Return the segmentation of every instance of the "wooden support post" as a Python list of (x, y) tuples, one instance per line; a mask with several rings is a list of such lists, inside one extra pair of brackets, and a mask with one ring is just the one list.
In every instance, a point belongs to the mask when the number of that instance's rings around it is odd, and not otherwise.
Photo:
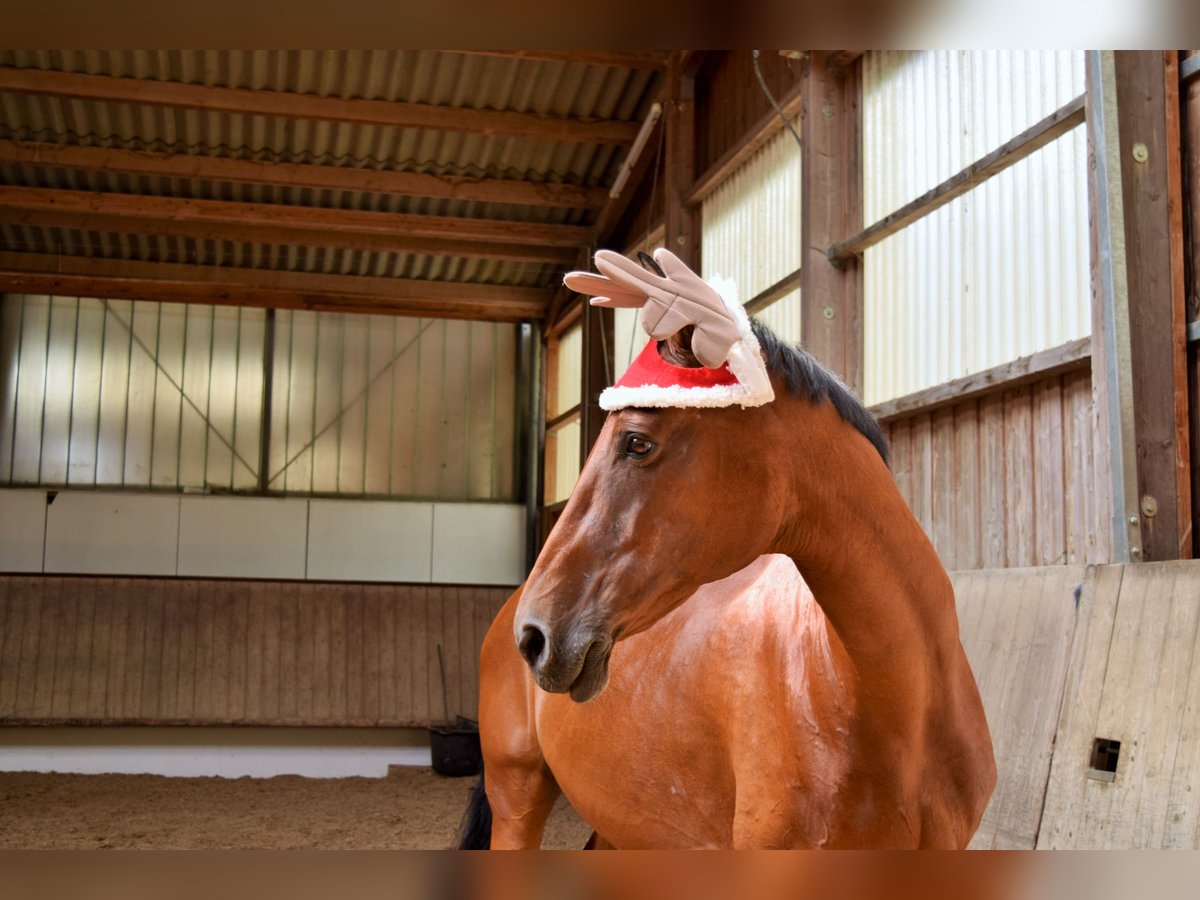
[(1191, 499), (1186, 362), (1186, 311), (1184, 277), (1178, 52), (1116, 52), (1115, 59), (1129, 286), (1134, 411), (1143, 556), (1148, 561), (1191, 557)]
[(801, 201), (801, 316), (802, 342), (819, 360), (839, 374), (854, 391), (862, 391), (862, 273), (860, 260), (851, 259), (835, 265), (826, 255), (833, 244), (862, 229), (860, 117), (861, 63), (845, 70), (833, 64), (828, 53), (813, 52), (803, 75)]
[[(1182, 131), (1183, 150), (1184, 204), (1186, 243), (1185, 289), (1190, 332), (1189, 337), (1189, 403), (1192, 494), (1192, 558), (1200, 558), (1200, 339), (1194, 336), (1200, 329), (1200, 77), (1193, 77), (1183, 85), (1184, 99), (1181, 105), (1184, 124)], [(1180, 68), (1195, 68), (1200, 61), (1200, 51), (1191, 51), (1191, 56), (1181, 62)]]
[(603, 426), (607, 414), (598, 405), (599, 394), (612, 383), (612, 355), (614, 343), (614, 310), (591, 306), (585, 299), (583, 309), (583, 362), (582, 369), (583, 381), (581, 398), (582, 414), (580, 449), (580, 465), (581, 469), (597, 439)]
[(1191, 496), (1187, 402), (1181, 175), (1177, 57), (1174, 52), (1089, 52), (1087, 65), (1093, 256), (1093, 386), (1096, 414), (1098, 488), (1110, 512), (1113, 562), (1172, 559), (1191, 556)]
[(695, 73), (687, 64), (686, 53), (681, 51), (673, 55), (667, 72), (668, 96), (665, 112), (665, 137), (664, 208), (665, 228), (664, 245), (696, 271), (700, 271), (699, 220), (698, 208), (688, 203), (688, 198), (696, 177)]

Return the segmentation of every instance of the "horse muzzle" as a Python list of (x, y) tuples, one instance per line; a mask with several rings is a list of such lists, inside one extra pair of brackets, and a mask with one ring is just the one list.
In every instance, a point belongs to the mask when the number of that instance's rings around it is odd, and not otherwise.
[(518, 650), (530, 668), (536, 682), (541, 689), (553, 693), (569, 693), (574, 702), (584, 702), (598, 695), (608, 683), (608, 664), (614, 642), (609, 634), (596, 631), (568, 634), (565, 639), (557, 639), (547, 626), (535, 619), (529, 618), (516, 623), (515, 630)]

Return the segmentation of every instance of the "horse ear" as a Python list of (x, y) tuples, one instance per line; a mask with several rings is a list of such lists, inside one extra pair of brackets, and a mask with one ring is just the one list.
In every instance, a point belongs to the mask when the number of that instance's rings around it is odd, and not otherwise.
[(695, 329), (695, 325), (687, 325), (663, 341), (659, 342), (658, 346), (660, 357), (672, 365), (688, 368), (703, 368), (704, 364), (694, 355), (692, 348), (692, 340)]

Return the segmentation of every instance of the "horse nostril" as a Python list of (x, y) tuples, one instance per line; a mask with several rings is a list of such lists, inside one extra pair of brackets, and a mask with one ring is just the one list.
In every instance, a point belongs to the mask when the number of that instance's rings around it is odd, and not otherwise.
[(537, 666), (543, 655), (546, 645), (546, 637), (541, 628), (533, 624), (527, 624), (523, 626), (520, 639), (518, 643), (518, 647), (521, 654), (531, 668), (536, 670)]

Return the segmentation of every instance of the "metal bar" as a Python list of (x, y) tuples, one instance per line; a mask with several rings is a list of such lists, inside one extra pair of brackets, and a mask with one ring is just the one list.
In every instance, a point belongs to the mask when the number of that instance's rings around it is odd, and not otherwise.
[(18, 415), (20, 403), (21, 360), (23, 350), (25, 313), (28, 302), (28, 296), (22, 294), (18, 319), (16, 361), (14, 376), (14, 398), (11, 433), (9, 437), (10, 449), (10, 464), (7, 482), (12, 483), (15, 470), (15, 440), (17, 431)]
[(744, 304), (747, 314), (753, 314), (780, 299), (792, 291), (800, 287), (801, 281), (801, 268), (797, 269), (759, 293)]
[(1085, 122), (1085, 97), (1079, 96), (1025, 131), (914, 200), (848, 239), (833, 244), (826, 253), (831, 262), (843, 262), (861, 254), (865, 250), (927, 215), (1015, 164)]
[(465, 497), (471, 500), (471, 463), (473, 454), (471, 446), (471, 429), (473, 413), (473, 370), (474, 330), (471, 323), (467, 323), (467, 364), (465, 413), (463, 423), (464, 432), (462, 436), (465, 460)]
[(50, 295), (48, 308), (45, 345), (45, 352), (42, 376), (42, 399), (38, 443), (37, 483), (42, 484), (42, 472), (44, 457), (45, 425), (48, 384), (49, 362), (52, 329), (53, 321), (54, 297)]
[(1037, 380), (1089, 366), (1091, 356), (1091, 336), (1082, 338), (967, 376), (871, 406), (869, 411), (877, 418), (884, 421), (894, 420), (928, 413), (936, 409), (1004, 391)]
[(260, 437), (258, 481), (258, 490), (260, 494), (266, 494), (268, 489), (267, 475), (269, 467), (270, 444), (269, 439), (272, 418), (274, 377), (274, 354), (276, 319), (276, 311), (269, 308), (266, 312), (263, 346), (263, 380), (262, 401), (260, 413)]
[(347, 409), (344, 397), (346, 360), (346, 320), (344, 316), (338, 318), (338, 337), (339, 341), (338, 354), (338, 413), (335, 420), (336, 425), (335, 448), (336, 446), (334, 485), (336, 493), (341, 493), (340, 477), (343, 440), (342, 435), (342, 418)]
[[(293, 380), (294, 336), (297, 313), (290, 310), (287, 314), (289, 331), (288, 344), (288, 369), (285, 407), (284, 440), (283, 455), (285, 459), (291, 447), (291, 421), (290, 417), (292, 405), (291, 400)], [(287, 486), (286, 477), (281, 488), (286, 494)], [(268, 485), (274, 482), (276, 476), (267, 478)]]
[(75, 407), (75, 390), (77, 379), (77, 363), (79, 336), (79, 324), (81, 300), (76, 297), (75, 304), (75, 318), (74, 341), (72, 350), (71, 373), (71, 384), (70, 401), (68, 411), (68, 422), (66, 468), (64, 479), (64, 483), (69, 485), (71, 481), (71, 458), (73, 439), (73, 431)]
[[(129, 428), (129, 407), (131, 386), (134, 333), (134, 324), (138, 302), (131, 302), (131, 315), (127, 328), (129, 335), (129, 340), (127, 344), (127, 355), (125, 381), (125, 401), (122, 425), (122, 446), (120, 484), (125, 487), (126, 480)], [(126, 324), (114, 313), (115, 317), (124, 325)]]
[[(367, 495), (367, 479), (368, 441), (370, 421), (370, 393), (369, 388), (364, 397), (364, 411), (361, 446), (362, 450), (362, 487), (360, 493)], [(363, 355), (364, 383), (371, 383), (370, 369), (371, 339), (371, 330), (368, 325), (365, 338), (366, 345)]]
[(411, 477), (409, 496), (415, 496), (417, 492), (417, 474), (419, 470), (420, 446), (420, 437), (421, 378), (423, 349), (423, 343), (419, 339), (425, 328), (425, 319), (419, 320), (421, 330), (418, 334), (418, 339), (416, 347), (416, 376), (413, 381), (414, 407), (412, 420), (413, 426), (411, 431), (412, 443), (412, 454)]
[[(231, 460), (229, 489), (234, 489), (236, 482), (236, 463), (239, 458), (237, 450), (238, 412), (238, 404), (240, 389), (240, 367), (242, 320), (243, 308), (239, 307), (235, 310), (237, 314), (234, 347), (234, 373), (231, 442), (233, 453)], [(253, 474), (253, 469), (248, 467)]]
[(183, 422), (184, 418), (184, 396), (182, 387), (186, 380), (187, 362), (188, 334), (191, 315), (191, 308), (184, 305), (182, 309), (183, 319), (183, 330), (181, 354), (180, 382), (181, 388), (177, 432), (179, 440), (178, 449), (176, 456), (176, 474), (175, 485), (177, 489), (182, 489)]
[(1104, 367), (1093, 374), (1104, 381), (1097, 398), (1103, 403), (1107, 430), (1101, 437), (1108, 445), (1114, 563), (1126, 563), (1141, 557), (1140, 519), (1138, 515), (1136, 452), (1132, 389), (1132, 363), (1124, 207), (1119, 139), (1115, 57), (1111, 51), (1088, 51), (1086, 58), (1089, 126), (1094, 150), (1090, 189), (1099, 255), (1094, 262), (1093, 318), (1102, 327), (1093, 329), (1094, 358), (1101, 357)]
[(499, 352), (499, 326), (495, 323), (491, 323), (492, 341), (492, 363), (490, 409), (491, 418), (489, 434), (489, 457), (491, 461), (489, 481), (488, 499), (496, 499), (497, 487), (499, 476), (499, 460), (496, 450), (498, 427), (498, 414), (497, 405), (499, 372), (498, 368)]
[(97, 484), (99, 473), (100, 438), (104, 407), (103, 402), (103, 390), (106, 355), (109, 312), (106, 306), (101, 303), (102, 319), (101, 342), (99, 360), (99, 370), (97, 396), (97, 409), (95, 435), (95, 451), (93, 459), (93, 472), (92, 485)]
[(160, 362), (161, 348), (161, 329), (163, 310), (163, 304), (158, 302), (157, 307), (155, 346), (152, 360), (156, 368), (152, 392), (150, 430), (148, 477), (148, 483), (152, 488), (154, 484), (154, 472), (158, 389), (159, 375), (162, 370)]
[(318, 311), (316, 315), (315, 328), (315, 336), (313, 356), (312, 410), (310, 422), (310, 426), (313, 432), (313, 438), (293, 458), (286, 461), (283, 470), (285, 471), (296, 458), (310, 447), (314, 448), (310, 468), (309, 491), (313, 492), (315, 488), (316, 467), (315, 462), (315, 444), (317, 440), (316, 430), (317, 426), (317, 405), (319, 379), (321, 323), (324, 315)]
[(521, 326), (518, 360), (518, 383), (521, 389), (516, 392), (517, 420), (521, 425), (518, 441), (518, 452), (514, 461), (517, 471), (519, 489), (518, 495), (524, 498), (526, 510), (526, 569), (531, 570), (540, 548), (542, 485), (542, 468), (544, 464), (545, 408), (543, 388), (545, 353), (541, 330), (536, 323), (526, 323)]
[[(210, 320), (208, 365), (205, 379), (206, 383), (206, 403), (205, 410), (201, 415), (207, 427), (211, 410), (211, 400), (213, 369), (216, 320), (215, 322), (216, 307), (212, 306), (210, 313)], [(206, 427), (204, 439), (203, 478), (203, 488), (208, 489), (208, 473), (209, 439), (208, 428)]]
[[(395, 396), (396, 392), (396, 381), (395, 372), (391, 372), (390, 381), (390, 395), (388, 413), (387, 494), (393, 495), (394, 449), (394, 444), (396, 412)], [(397, 320), (394, 316), (391, 321), (391, 354), (395, 356), (396, 346), (396, 338)]]
[(1185, 84), (1197, 77), (1200, 73), (1200, 55), (1196, 55), (1180, 61), (1179, 66), (1179, 76), (1181, 84)]

